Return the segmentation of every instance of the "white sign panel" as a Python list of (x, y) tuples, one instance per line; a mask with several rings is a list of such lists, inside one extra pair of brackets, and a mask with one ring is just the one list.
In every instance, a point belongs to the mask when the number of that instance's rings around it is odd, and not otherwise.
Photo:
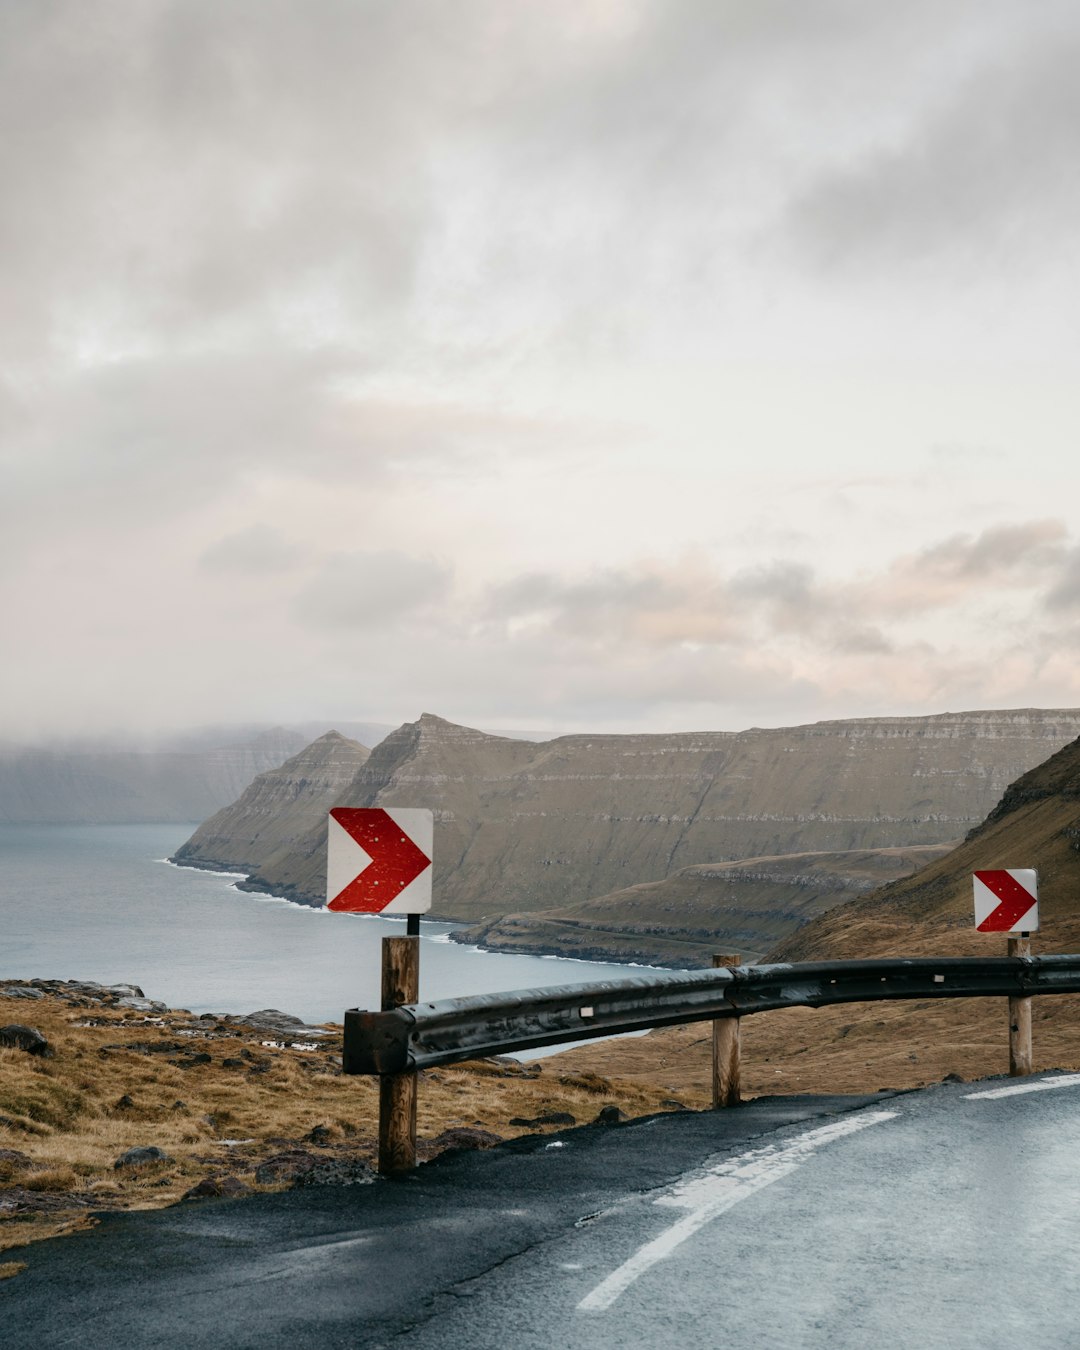
[(334, 807), (329, 813), (327, 868), (327, 908), (339, 912), (394, 914), (420, 914), (432, 908), (433, 813), (428, 809)]
[(1028, 868), (977, 871), (973, 875), (975, 922), (977, 930), (981, 932), (1031, 932), (1039, 929), (1037, 870)]

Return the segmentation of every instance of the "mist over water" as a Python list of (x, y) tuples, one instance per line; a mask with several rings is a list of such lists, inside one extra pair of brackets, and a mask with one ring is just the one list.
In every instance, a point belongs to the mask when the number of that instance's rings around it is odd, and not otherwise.
[[(172, 825), (54, 826), (0, 825), (0, 978), (64, 978), (137, 983), (149, 997), (196, 1012), (242, 1013), (272, 1006), (312, 1021), (340, 1020), (346, 1007), (378, 1007), (381, 937), (404, 933), (404, 921), (336, 914), (235, 890), (235, 876), (173, 867), (164, 860), (189, 836), (191, 826)], [(627, 966), (487, 953), (447, 941), (451, 925), (422, 922), (420, 994), (423, 1000), (630, 976)]]

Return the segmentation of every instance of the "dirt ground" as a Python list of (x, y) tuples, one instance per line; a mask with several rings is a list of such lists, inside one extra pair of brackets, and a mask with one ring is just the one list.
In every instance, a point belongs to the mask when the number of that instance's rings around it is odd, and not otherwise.
[[(159, 1207), (174, 1203), (200, 1184), (206, 1194), (238, 1194), (300, 1183), (368, 1181), (377, 1150), (377, 1083), (341, 1073), (341, 1028), (329, 1028), (319, 1043), (280, 1037), (264, 1028), (196, 1019), (186, 1012), (147, 1013), (123, 1008), (115, 995), (90, 995), (50, 982), (34, 982), (50, 988), (41, 998), (12, 997), (13, 980), (0, 985), (0, 1027), (25, 1024), (42, 1034), (50, 1045), (47, 1057), (16, 1048), (0, 1048), (0, 1251), (86, 1224), (93, 1210)], [(419, 1076), (418, 1147), (422, 1161), (447, 1148), (488, 1146), (506, 1138), (590, 1122), (608, 1105), (630, 1117), (700, 1104), (693, 1094), (684, 1101), (640, 1078), (621, 1084), (557, 1060), (526, 1064), (495, 1059), (426, 1071)], [(117, 1160), (131, 1148), (158, 1148), (165, 1157), (117, 1167)]]

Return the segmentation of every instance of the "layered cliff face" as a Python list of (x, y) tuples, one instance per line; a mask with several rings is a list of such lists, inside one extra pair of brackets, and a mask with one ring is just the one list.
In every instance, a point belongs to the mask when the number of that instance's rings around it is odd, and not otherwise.
[(146, 751), (87, 751), (11, 748), (0, 752), (0, 823), (84, 824), (198, 821), (235, 799), (256, 775), (277, 767), (303, 747), (307, 739), (291, 729), (278, 728), (235, 743), (184, 750)]
[(171, 860), (185, 866), (220, 867), (249, 872), (271, 864), (280, 850), (291, 851), (294, 841), (321, 826), (325, 834), (325, 814), (361, 768), (371, 752), (366, 747), (331, 730), (279, 767), (258, 775), (236, 800), (206, 820)]
[[(663, 880), (689, 866), (802, 852), (844, 852), (936, 843), (958, 838), (986, 815), (1008, 784), (1080, 732), (1080, 711), (1021, 710), (827, 722), (789, 729), (639, 736), (570, 736), (539, 744), (489, 735), (427, 715), (394, 731), (374, 751), (334, 805), (429, 806), (436, 815), (436, 915), (467, 920), (574, 905), (646, 881)], [(324, 901), (325, 821), (257, 867), (250, 885), (318, 905)]]
[(950, 852), (950, 844), (834, 853), (802, 853), (692, 866), (660, 881), (643, 883), (573, 906), (507, 916), (454, 931), (452, 939), (498, 951), (569, 956), (592, 960), (640, 962), (686, 968), (711, 966), (713, 952), (737, 952), (745, 962), (754, 962), (784, 937), (823, 912), (897, 878), (907, 876)]
[(971, 874), (976, 870), (1033, 867), (1039, 871), (1041, 931), (1032, 938), (1032, 952), (1074, 952), (1080, 950), (1080, 743), (1078, 739), (1013, 783), (986, 819), (956, 848), (915, 875), (831, 910), (779, 943), (768, 959), (800, 960), (879, 955), (1005, 955), (1005, 940), (1001, 934), (978, 934), (974, 928)]

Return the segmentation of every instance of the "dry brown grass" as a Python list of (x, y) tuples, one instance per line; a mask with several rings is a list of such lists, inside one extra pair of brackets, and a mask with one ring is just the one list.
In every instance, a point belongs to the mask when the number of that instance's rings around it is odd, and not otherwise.
[[(262, 1161), (289, 1148), (374, 1162), (377, 1133), (377, 1087), (374, 1080), (340, 1074), (340, 1042), (309, 1052), (263, 1045), (269, 1033), (235, 1027), (210, 1039), (181, 1034), (200, 1030), (189, 1014), (173, 1013), (156, 1020), (121, 1009), (81, 1009), (52, 996), (31, 1002), (7, 1000), (0, 989), (0, 1020), (33, 1024), (51, 1041), (56, 1055), (47, 1060), (16, 1050), (0, 1050), (0, 1251), (88, 1224), (93, 1210), (153, 1208), (172, 1203), (203, 1178), (233, 1175), (256, 1190), (253, 1170)], [(615, 1083), (594, 1074), (565, 1070), (555, 1060), (526, 1066), (492, 1061), (443, 1068), (421, 1074), (417, 1130), (423, 1154), (438, 1151), (437, 1136), (454, 1127), (479, 1128), (504, 1138), (531, 1132), (529, 1127), (509, 1125), (511, 1117), (534, 1118), (548, 1111), (570, 1112), (580, 1122), (592, 1121), (604, 1105), (615, 1104), (632, 1117), (657, 1111), (667, 1093), (645, 1082)], [(128, 1148), (147, 1145), (163, 1148), (172, 1162), (117, 1171), (112, 1164)], [(209, 1052), (211, 1063), (182, 1067), (194, 1052)], [(318, 1146), (304, 1140), (314, 1126), (324, 1126)]]
[[(818, 1009), (786, 1009), (742, 1018), (742, 1074), (744, 1097), (805, 1092), (873, 1092), (883, 1087), (905, 1089), (927, 1086), (951, 1074), (970, 1080), (1008, 1072), (1007, 1000), (990, 998), (851, 1004)], [(576, 1048), (559, 1057), (567, 1068), (571, 1066), (665, 1089), (689, 1102), (709, 1092), (711, 1068), (711, 1030), (707, 1023), (654, 1031), (644, 1038), (614, 1040)], [(1033, 999), (1033, 1043), (1035, 1069), (1080, 1069), (1080, 995), (1063, 995)]]

